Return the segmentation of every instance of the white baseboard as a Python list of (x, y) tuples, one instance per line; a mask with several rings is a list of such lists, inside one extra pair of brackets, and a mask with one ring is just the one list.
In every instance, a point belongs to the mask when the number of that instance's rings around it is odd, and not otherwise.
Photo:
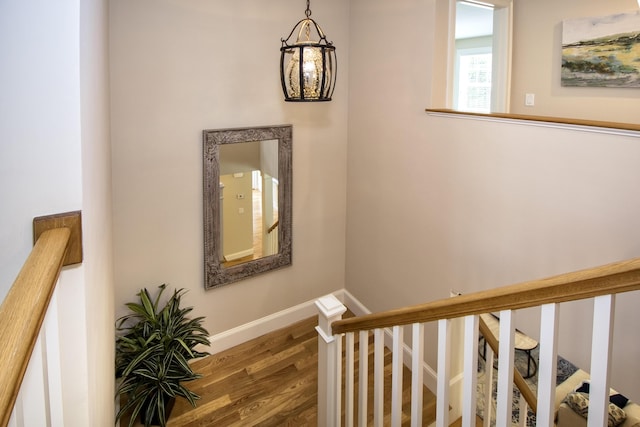
[(363, 316), (372, 312), (365, 306), (348, 291), (345, 288), (340, 290), (332, 293), (346, 306), (357, 316)]
[(212, 354), (220, 352), (250, 340), (285, 327), (291, 324), (308, 318), (318, 314), (317, 309), (314, 304), (315, 300), (311, 300), (253, 321), (214, 335), (209, 338), (210, 346), (207, 350)]
[[(314, 299), (236, 327), (209, 337), (210, 344), (210, 348), (202, 348), (202, 351), (208, 351), (212, 354), (220, 352), (250, 340), (285, 327), (291, 324), (308, 318), (318, 314)], [(358, 315), (365, 314), (366, 309), (352, 296), (344, 288), (333, 292), (336, 297)]]
[[(211, 344), (207, 351), (214, 354), (225, 350), (250, 340), (285, 327), (291, 324), (318, 314), (314, 299), (253, 321), (214, 335), (209, 338)], [(371, 314), (370, 310), (349, 292), (345, 289), (341, 289), (332, 293), (357, 316)], [(437, 373), (427, 363), (423, 363), (424, 384), (435, 393), (437, 380)], [(411, 366), (412, 352), (410, 346), (404, 344), (403, 359), (405, 365)], [(392, 334), (390, 329), (385, 329), (385, 345), (391, 349)]]

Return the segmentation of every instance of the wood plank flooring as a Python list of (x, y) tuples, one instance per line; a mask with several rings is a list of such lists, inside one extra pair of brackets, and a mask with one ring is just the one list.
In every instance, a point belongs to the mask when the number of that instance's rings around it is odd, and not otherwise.
[[(247, 342), (230, 349), (194, 362), (194, 370), (204, 377), (187, 385), (201, 397), (194, 409), (183, 398), (177, 401), (167, 425), (173, 427), (223, 426), (317, 426), (317, 333), (314, 328), (317, 324), (317, 317), (313, 317), (290, 326)], [(435, 419), (435, 396), (424, 387), (423, 425), (430, 425)], [(385, 357), (385, 425), (389, 425), (390, 396), (391, 356), (388, 352)], [(403, 425), (409, 425), (411, 374), (406, 368), (403, 377), (404, 396)], [(372, 423), (373, 396), (372, 385), (370, 381), (368, 424)], [(373, 377), (373, 363), (372, 344), (369, 349), (369, 379)], [(123, 419), (120, 426), (128, 426), (128, 419)], [(356, 343), (356, 361), (359, 356)]]

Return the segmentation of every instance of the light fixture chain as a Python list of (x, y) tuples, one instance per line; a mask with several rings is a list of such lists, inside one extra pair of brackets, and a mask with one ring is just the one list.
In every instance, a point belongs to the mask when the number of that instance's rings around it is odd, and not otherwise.
[(311, 15), (310, 4), (310, 0), (307, 0), (307, 7), (305, 11), (305, 14), (308, 19)]

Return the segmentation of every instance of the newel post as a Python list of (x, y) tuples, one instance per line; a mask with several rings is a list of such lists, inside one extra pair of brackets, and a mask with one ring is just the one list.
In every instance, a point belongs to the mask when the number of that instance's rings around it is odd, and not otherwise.
[(331, 325), (333, 322), (342, 318), (342, 314), (346, 312), (346, 308), (334, 295), (330, 294), (316, 300), (315, 303), (319, 311), (317, 331), (319, 335), (318, 342), (318, 426), (340, 426), (340, 405), (341, 397), (340, 386), (337, 375), (341, 375), (341, 366), (342, 342), (333, 336)]

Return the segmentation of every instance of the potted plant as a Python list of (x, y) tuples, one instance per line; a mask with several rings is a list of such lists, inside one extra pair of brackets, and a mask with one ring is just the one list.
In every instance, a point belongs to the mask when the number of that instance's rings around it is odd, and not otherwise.
[(194, 406), (199, 396), (185, 387), (183, 383), (197, 379), (201, 375), (194, 373), (189, 363), (190, 359), (205, 356), (210, 353), (194, 350), (198, 344), (209, 345), (208, 333), (202, 326), (203, 317), (190, 319), (186, 316), (192, 311), (192, 307), (184, 308), (180, 306), (184, 289), (175, 290), (161, 309), (159, 306), (161, 297), (166, 287), (165, 283), (159, 287), (157, 297), (153, 299), (146, 288), (138, 292), (139, 302), (126, 303), (131, 312), (118, 319), (116, 326), (116, 376), (119, 380), (117, 395), (126, 397), (116, 417), (116, 422), (126, 413), (131, 412), (130, 427), (139, 416), (144, 426), (157, 425), (165, 427), (170, 409), (177, 396), (185, 398)]

